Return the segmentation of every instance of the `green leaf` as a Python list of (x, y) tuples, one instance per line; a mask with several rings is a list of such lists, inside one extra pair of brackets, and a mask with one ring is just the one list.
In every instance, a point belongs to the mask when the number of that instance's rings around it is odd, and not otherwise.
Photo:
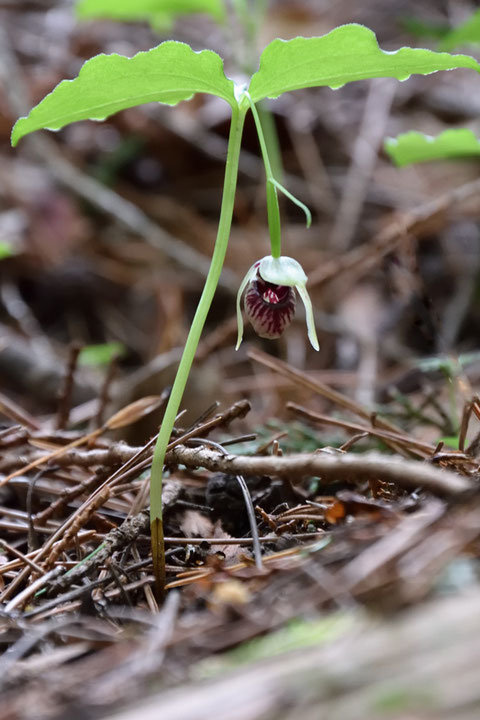
[(327, 86), (335, 90), (348, 82), (379, 77), (393, 77), (402, 81), (414, 74), (426, 75), (437, 71), (464, 67), (480, 71), (480, 65), (474, 58), (463, 55), (451, 55), (423, 49), (402, 48), (394, 52), (383, 51), (379, 47), (374, 33), (366, 27), (355, 24), (340, 26), (322, 37), (306, 38), (299, 37), (289, 41), (275, 40), (266, 47), (261, 56), (259, 70), (252, 78), (249, 89), (253, 101), (257, 102), (265, 97), (274, 98), (287, 91), (316, 86)]
[(126, 349), (121, 343), (115, 342), (87, 346), (82, 349), (79, 354), (78, 361), (79, 365), (84, 366), (94, 366), (107, 365), (116, 357), (121, 357), (126, 354)]
[(230, 670), (294, 651), (301, 651), (313, 646), (321, 646), (335, 643), (355, 627), (355, 615), (338, 612), (317, 620), (294, 619), (283, 627), (267, 634), (242, 643), (232, 650), (200, 662), (194, 667), (194, 677), (204, 679)]
[(435, 137), (414, 131), (405, 133), (393, 138), (385, 139), (384, 149), (394, 163), (399, 167), (417, 163), (455, 158), (480, 156), (480, 142), (473, 132), (467, 129), (449, 129)]
[(459, 437), (458, 435), (454, 435), (452, 436), (446, 436), (442, 437), (437, 440), (437, 444), (442, 441), (444, 445), (454, 450), (458, 450), (459, 448)]
[[(150, 16), (144, 19), (149, 22), (151, 27), (156, 33), (165, 35), (171, 32), (175, 21), (175, 17), (166, 13), (155, 13)], [(140, 18), (141, 21), (144, 18)]]
[(437, 24), (430, 22), (426, 22), (413, 16), (404, 16), (399, 19), (399, 23), (402, 28), (414, 36), (419, 38), (423, 38), (439, 40), (443, 39), (450, 31), (450, 26), (447, 24)]
[(2, 260), (10, 257), (14, 255), (14, 251), (12, 247), (9, 243), (4, 241), (0, 241), (0, 260)]
[(233, 82), (225, 77), (222, 59), (212, 51), (195, 52), (186, 44), (169, 40), (146, 52), (140, 52), (131, 58), (115, 54), (107, 55), (101, 54), (86, 62), (75, 79), (63, 81), (35, 107), (31, 110), (28, 116), (18, 120), (12, 131), (12, 143), (14, 147), (24, 135), (43, 128), (57, 130), (70, 123), (86, 119), (102, 120), (123, 109), (150, 102), (157, 102), (172, 105), (191, 98), (197, 92), (216, 95), (224, 99), (232, 105), (236, 104)]
[(475, 45), (480, 43), (480, 10), (478, 10), (464, 23), (458, 26), (445, 35), (439, 47), (443, 50), (450, 50), (455, 48), (455, 47), (467, 45)]
[(76, 9), (77, 15), (80, 19), (103, 18), (126, 21), (136, 21), (147, 20), (155, 24), (170, 17), (182, 14), (203, 13), (211, 15), (217, 22), (223, 22), (225, 18), (225, 9), (222, 0), (79, 0)]

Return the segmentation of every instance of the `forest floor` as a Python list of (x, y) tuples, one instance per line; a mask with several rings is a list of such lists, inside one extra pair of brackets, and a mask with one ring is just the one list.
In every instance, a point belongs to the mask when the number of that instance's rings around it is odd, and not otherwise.
[[(477, 161), (457, 161), (395, 169), (382, 149), (385, 137), (413, 129), (435, 134), (455, 125), (479, 131), (478, 78), (463, 70), (399, 82), (385, 79), (282, 96), (272, 107), (281, 145), (285, 184), (313, 209), (313, 229), (306, 230), (296, 207), (282, 202), (284, 254), (297, 258), (307, 271), (321, 348), (317, 354), (309, 346), (301, 311), (280, 341), (261, 341), (250, 328), (236, 353), (235, 296), (244, 273), (268, 251), (263, 171), (252, 122), (247, 121), (232, 234), (226, 264), (167, 453), (163, 494), (167, 582), (165, 597), (157, 598), (151, 561), (148, 492), (153, 445), (214, 243), (221, 193), (229, 119), (220, 100), (201, 98), (174, 108), (145, 106), (126, 111), (105, 122), (72, 125), (57, 134), (33, 134), (12, 151), (8, 138), (13, 122), (63, 78), (75, 76), (84, 60), (100, 52), (134, 53), (164, 40), (144, 24), (75, 21), (71, 2), (26, 1), (0, 4), (0, 687), (0, 720), (170, 719), (174, 720), (318, 720), (479, 718), (480, 473), (480, 232), (480, 184)], [(375, 30), (383, 49), (435, 42), (410, 35), (405, 21), (414, 17), (435, 26), (459, 19), (448, 3), (403, 1), (325, 3), (274, 1), (260, 39), (321, 34), (344, 22), (361, 22)], [(169, 34), (199, 49), (207, 42), (233, 67), (236, 55), (223, 31), (205, 18), (181, 18)], [(260, 547), (252, 534), (243, 481), (253, 504)]]

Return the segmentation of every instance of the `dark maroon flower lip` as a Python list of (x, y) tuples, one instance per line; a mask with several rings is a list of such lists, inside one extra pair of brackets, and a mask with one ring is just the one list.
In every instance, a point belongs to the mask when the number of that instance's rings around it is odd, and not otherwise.
[(290, 324), (295, 314), (296, 300), (295, 292), (291, 287), (273, 284), (263, 280), (258, 273), (247, 287), (244, 300), (245, 312), (255, 331), (261, 337), (271, 339), (279, 338)]
[(254, 286), (256, 291), (262, 298), (265, 303), (280, 307), (289, 302), (292, 291), (290, 287), (269, 283), (265, 281), (257, 274), (257, 278), (252, 283)]

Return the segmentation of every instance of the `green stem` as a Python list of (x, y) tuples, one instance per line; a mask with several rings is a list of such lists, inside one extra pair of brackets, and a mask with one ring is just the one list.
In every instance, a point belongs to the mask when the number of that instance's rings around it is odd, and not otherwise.
[[(237, 52), (237, 65), (247, 76), (251, 76), (256, 70), (259, 56), (261, 52), (259, 45), (259, 37), (260, 31), (265, 22), (267, 12), (268, 0), (231, 0), (243, 32), (245, 49), (243, 53)], [(274, 119), (266, 101), (260, 101), (256, 107), (258, 113), (257, 128), (259, 122), (261, 130), (257, 131), (265, 146), (263, 156), (269, 158), (270, 170), (278, 181), (282, 183), (284, 172), (278, 135)], [(269, 202), (273, 221), (275, 216), (276, 194), (267, 188), (267, 193), (270, 192), (270, 201), (267, 198), (267, 206)], [(272, 254), (280, 256), (280, 247), (274, 238)], [(274, 227), (274, 237), (280, 238), (280, 227)]]
[(162, 486), (163, 468), (166, 451), (205, 321), (221, 274), (229, 238), (234, 206), (243, 125), (248, 106), (240, 102), (237, 107), (233, 107), (227, 157), (221, 210), (216, 241), (210, 266), (203, 290), (188, 336), (162, 422), (158, 438), (155, 446), (151, 471), (150, 494), (150, 516), (152, 540), (152, 556), (158, 597), (163, 596), (165, 584), (165, 564), (162, 515)]
[(277, 258), (281, 257), (281, 227), (277, 188), (271, 166), (270, 160), (261, 122), (257, 109), (247, 92), (245, 95), (248, 99), (256, 127), (260, 145), (262, 157), (264, 163), (266, 176), (266, 193), (268, 222), (270, 235), (271, 253), (272, 257)]
[(274, 117), (267, 104), (267, 101), (262, 101), (258, 103), (257, 108), (270, 161), (272, 171), (274, 176), (279, 182), (283, 183), (284, 172), (281, 153), (280, 145)]
[(280, 214), (277, 189), (268, 177), (266, 187), (267, 211), (269, 230), (270, 235), (271, 253), (272, 257), (277, 258), (281, 258), (281, 231)]

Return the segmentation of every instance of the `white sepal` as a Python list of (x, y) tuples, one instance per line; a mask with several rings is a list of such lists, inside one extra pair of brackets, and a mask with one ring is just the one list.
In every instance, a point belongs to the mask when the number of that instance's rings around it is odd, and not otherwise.
[(270, 256), (266, 256), (260, 262), (258, 269), (260, 276), (267, 282), (283, 286), (295, 287), (306, 284), (307, 277), (300, 264), (292, 258), (284, 256), (277, 258)]
[(257, 261), (250, 268), (242, 281), (242, 282), (237, 293), (236, 304), (237, 321), (238, 331), (237, 341), (235, 350), (238, 350), (242, 341), (243, 335), (243, 326), (244, 328), (241, 306), (241, 300), (244, 290), (252, 279), (256, 274), (259, 263)]
[(313, 348), (317, 351), (319, 351), (319, 345), (315, 327), (314, 315), (311, 301), (307, 290), (306, 289), (305, 285), (300, 285), (295, 287), (303, 302), (305, 308), (307, 329), (308, 337)]

